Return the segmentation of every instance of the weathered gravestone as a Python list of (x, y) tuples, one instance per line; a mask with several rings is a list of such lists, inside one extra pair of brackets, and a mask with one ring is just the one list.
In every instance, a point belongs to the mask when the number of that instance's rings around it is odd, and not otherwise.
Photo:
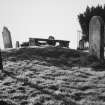
[(13, 47), (12, 44), (11, 34), (7, 27), (5, 27), (3, 28), (2, 37), (3, 35), (4, 48), (12, 48)]
[(99, 60), (103, 60), (104, 58), (104, 22), (100, 16), (93, 16), (90, 21), (89, 26), (89, 53), (94, 56), (96, 56)]
[(19, 48), (19, 41), (16, 41), (16, 48)]

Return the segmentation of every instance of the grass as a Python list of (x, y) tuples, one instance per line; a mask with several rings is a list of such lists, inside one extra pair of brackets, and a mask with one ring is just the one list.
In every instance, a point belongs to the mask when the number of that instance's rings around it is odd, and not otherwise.
[(22, 48), (18, 50), (12, 50), (8, 52), (2, 52), (3, 61), (7, 60), (6, 64), (4, 66), (4, 72), (0, 79), (0, 98), (4, 98), (9, 100), (15, 105), (17, 105), (13, 103), (17, 103), (19, 105), (104, 105), (105, 101), (104, 97), (105, 91), (104, 89), (105, 85), (105, 79), (104, 64), (101, 64), (96, 58), (96, 57), (91, 56), (87, 53), (71, 49), (59, 48), (53, 48), (49, 47), (47, 48)]
[(85, 67), (89, 65), (90, 67), (90, 65), (94, 67), (96, 67), (92, 65), (94, 61), (95, 63), (96, 61), (96, 65), (98, 61), (99, 63), (98, 59), (95, 58), (97, 57), (90, 56), (88, 53), (79, 51), (73, 49), (59, 48), (53, 47), (49, 47), (47, 48), (20, 48), (19, 50), (15, 50), (8, 52), (2, 52), (2, 57), (5, 62), (6, 58), (7, 60), (15, 62), (21, 60), (32, 60), (37, 59), (42, 61), (46, 61), (48, 63), (56, 66), (60, 66), (61, 67), (63, 65), (72, 67), (73, 66), (85, 66)]

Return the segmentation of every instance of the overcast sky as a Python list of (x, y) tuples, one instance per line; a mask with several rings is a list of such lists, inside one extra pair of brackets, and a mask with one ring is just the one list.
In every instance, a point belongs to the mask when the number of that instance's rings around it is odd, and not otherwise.
[(16, 41), (20, 41), (20, 43), (28, 40), (29, 37), (38, 38), (48, 38), (49, 35), (51, 35), (55, 37), (55, 39), (60, 39), (72, 41), (70, 43), (70, 47), (72, 48), (76, 48), (77, 44), (77, 31), (80, 30), (81, 30), (78, 20), (77, 15), (84, 12), (87, 6), (87, 5), (91, 7), (91, 6), (95, 6), (99, 4), (105, 5), (105, 0), (0, 0), (0, 43), (0, 47), (3, 48), (3, 43), (2, 34), (3, 26), (6, 26), (10, 30), (14, 47), (15, 47), (15, 43)]

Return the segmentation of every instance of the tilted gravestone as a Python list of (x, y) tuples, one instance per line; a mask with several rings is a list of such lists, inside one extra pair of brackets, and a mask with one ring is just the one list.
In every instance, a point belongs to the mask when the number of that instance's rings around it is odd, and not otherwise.
[(94, 56), (96, 56), (99, 60), (103, 60), (104, 58), (104, 22), (100, 16), (93, 16), (90, 21), (89, 26), (89, 53)]
[(3, 28), (2, 37), (3, 35), (4, 48), (12, 48), (13, 47), (12, 44), (11, 34), (7, 27), (5, 27)]

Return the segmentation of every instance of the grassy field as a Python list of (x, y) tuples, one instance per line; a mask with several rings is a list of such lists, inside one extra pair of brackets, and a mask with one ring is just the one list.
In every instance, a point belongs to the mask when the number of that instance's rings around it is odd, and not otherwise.
[(71, 49), (61, 48), (56, 48), (48, 47), (46, 48), (22, 48), (17, 50), (3, 51), (2, 54), (4, 70), (0, 73), (0, 104), (1, 105), (5, 102), (9, 105), (105, 105), (105, 68), (104, 63), (102, 64), (94, 57), (89, 55), (88, 53)]

